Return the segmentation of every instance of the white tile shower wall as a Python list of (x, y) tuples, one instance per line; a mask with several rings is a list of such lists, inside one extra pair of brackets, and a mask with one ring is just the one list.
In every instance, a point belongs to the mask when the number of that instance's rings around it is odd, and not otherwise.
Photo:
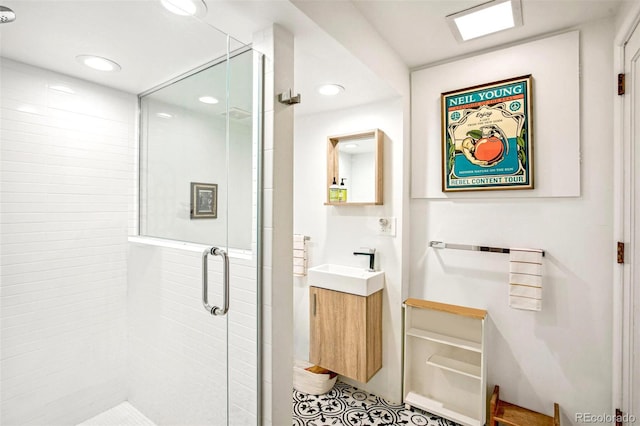
[(281, 27), (275, 25), (253, 35), (253, 49), (265, 55), (264, 98), (264, 154), (263, 163), (264, 195), (263, 260), (263, 304), (262, 308), (263, 356), (262, 362), (263, 372), (262, 418), (264, 426), (292, 424), (292, 413), (291, 398), (293, 361), (292, 354), (293, 338), (292, 287), (293, 277), (292, 240), (293, 236), (292, 221), (293, 201), (292, 197), (293, 141), (293, 107), (275, 102), (276, 94), (293, 87), (293, 36)]
[[(257, 333), (256, 302), (256, 271), (254, 259), (230, 258), (231, 284), (230, 310), (227, 316), (212, 316), (203, 308), (201, 300), (201, 253), (179, 249), (131, 243), (129, 250), (128, 334), (130, 347), (128, 371), (130, 402), (158, 425), (224, 425), (226, 417), (227, 389), (229, 389), (229, 424), (242, 426), (256, 423), (257, 373), (256, 337)], [(222, 265), (219, 258), (209, 256), (209, 287), (210, 303), (219, 304), (221, 300), (222, 278)], [(227, 355), (229, 365), (227, 382)]]
[(257, 302), (257, 279), (256, 258), (248, 260), (230, 258), (231, 276), (231, 288), (230, 303), (232, 307), (228, 314), (228, 329), (229, 339), (228, 346), (229, 368), (229, 426), (248, 426), (257, 424), (258, 413), (257, 396), (258, 376), (257, 335), (258, 331)]
[[(1, 356), (0, 423), (7, 426), (76, 424), (126, 399), (125, 373), (126, 254), (134, 171), (136, 96), (2, 58), (1, 65), (1, 213)], [(74, 90), (73, 94), (55, 91), (52, 85), (64, 85)]]

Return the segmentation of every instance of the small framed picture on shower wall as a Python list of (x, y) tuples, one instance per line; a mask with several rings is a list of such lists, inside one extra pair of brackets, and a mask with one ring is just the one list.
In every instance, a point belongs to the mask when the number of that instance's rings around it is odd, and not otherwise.
[(201, 183), (191, 182), (190, 209), (190, 215), (191, 219), (210, 218), (217, 218), (217, 189), (218, 185), (216, 184)]

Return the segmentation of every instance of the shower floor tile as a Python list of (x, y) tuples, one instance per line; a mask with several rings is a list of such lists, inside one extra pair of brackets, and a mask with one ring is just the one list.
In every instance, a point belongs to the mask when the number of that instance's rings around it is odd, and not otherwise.
[(86, 421), (76, 426), (157, 426), (153, 422), (141, 413), (128, 402), (124, 402)]
[(293, 390), (293, 426), (390, 426), (394, 425), (441, 426), (457, 426), (456, 423), (422, 411), (413, 411), (405, 409), (404, 404), (396, 405), (390, 403), (381, 398), (341, 382), (337, 382), (332, 390), (326, 394), (315, 396)]

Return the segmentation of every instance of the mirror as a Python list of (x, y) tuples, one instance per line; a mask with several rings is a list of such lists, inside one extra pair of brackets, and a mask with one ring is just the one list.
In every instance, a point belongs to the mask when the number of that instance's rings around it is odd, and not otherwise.
[(384, 133), (378, 129), (328, 137), (327, 198), (326, 205), (383, 205), (383, 195), (382, 191), (383, 179), (383, 145)]

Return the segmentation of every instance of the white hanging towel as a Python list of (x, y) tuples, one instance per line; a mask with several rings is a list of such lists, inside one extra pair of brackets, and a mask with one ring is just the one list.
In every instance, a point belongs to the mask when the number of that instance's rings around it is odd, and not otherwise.
[(298, 234), (293, 234), (293, 272), (294, 276), (306, 276), (307, 272), (307, 240), (309, 240), (309, 237)]
[(509, 306), (513, 308), (526, 310), (541, 311), (542, 303), (542, 250), (536, 249), (532, 249), (510, 248), (510, 255), (509, 294)]

